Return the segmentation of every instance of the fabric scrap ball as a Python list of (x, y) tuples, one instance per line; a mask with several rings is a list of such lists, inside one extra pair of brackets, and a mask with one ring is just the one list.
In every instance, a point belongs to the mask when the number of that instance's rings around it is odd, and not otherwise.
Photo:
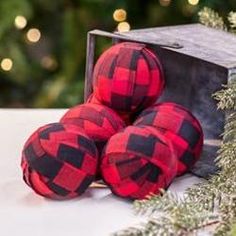
[(68, 110), (62, 118), (61, 117), (60, 123), (71, 124), (81, 127), (84, 131), (95, 143), (97, 147), (100, 154), (109, 138), (113, 135), (118, 132), (125, 127), (124, 121), (120, 118), (118, 114), (109, 108), (99, 104), (85, 103), (87, 104), (78, 105)]
[(161, 103), (153, 106), (147, 109), (142, 112), (134, 123), (134, 125), (146, 125), (154, 127), (161, 131), (164, 136), (171, 141), (176, 152), (178, 159), (178, 175), (182, 175), (192, 168), (199, 159), (203, 148), (203, 141), (204, 137), (202, 128), (199, 121), (197, 119), (192, 113), (182, 106), (174, 103)]
[(98, 59), (94, 69), (93, 78), (93, 90), (95, 98), (105, 105), (113, 109), (120, 114), (122, 117), (128, 114), (132, 114), (135, 112), (139, 112), (153, 104), (154, 104), (161, 94), (165, 84), (162, 66), (156, 54), (149, 49), (144, 44), (129, 42), (125, 42), (114, 45), (104, 52)]
[(102, 158), (101, 170), (104, 182), (107, 183), (113, 193), (121, 197), (132, 199), (143, 199), (152, 193), (156, 194), (160, 193), (160, 189), (166, 189), (170, 185), (176, 174), (177, 168), (177, 159), (172, 145), (164, 135), (156, 129), (152, 127), (140, 127), (130, 126), (113, 136), (108, 142), (105, 148)]
[(93, 141), (86, 135), (82, 129), (76, 126), (65, 124), (54, 123), (43, 126), (32, 134), (23, 147), (21, 166), (23, 171), (23, 178), (27, 185), (31, 187), (36, 193), (45, 197), (53, 199), (66, 199), (80, 196), (89, 186), (95, 178), (98, 166), (98, 151)]

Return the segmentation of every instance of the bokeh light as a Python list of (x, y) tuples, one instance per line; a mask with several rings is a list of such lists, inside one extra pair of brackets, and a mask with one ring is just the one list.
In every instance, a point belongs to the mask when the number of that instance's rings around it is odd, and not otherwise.
[(131, 28), (129, 23), (127, 22), (122, 22), (118, 24), (117, 28), (118, 32), (126, 32), (130, 31), (130, 27)]
[(34, 43), (38, 42), (40, 40), (41, 36), (41, 31), (40, 33), (39, 29), (35, 28), (33, 28), (29, 30), (26, 35), (29, 42)]
[(113, 14), (113, 19), (118, 22), (121, 22), (126, 20), (127, 14), (125, 10), (123, 9), (116, 9)]
[(27, 19), (23, 16), (19, 15), (20, 16), (16, 16), (15, 21), (15, 27), (19, 29), (22, 29), (26, 27), (27, 23)]
[(199, 2), (199, 0), (188, 0), (188, 3), (191, 5), (197, 5)]
[(13, 61), (9, 58), (4, 58), (3, 60), (2, 58), (1, 65), (2, 70), (6, 71), (10, 71), (12, 69), (13, 65)]
[(50, 56), (44, 56), (41, 61), (41, 63), (42, 67), (48, 70), (51, 70), (52, 71), (56, 69), (58, 65), (57, 62), (54, 57)]

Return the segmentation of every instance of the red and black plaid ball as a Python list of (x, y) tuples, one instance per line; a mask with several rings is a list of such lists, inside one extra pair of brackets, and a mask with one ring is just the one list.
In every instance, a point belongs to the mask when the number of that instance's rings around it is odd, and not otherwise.
[(187, 109), (177, 104), (173, 103), (161, 103), (153, 106), (143, 111), (133, 125), (147, 125), (155, 127), (159, 129), (172, 143), (177, 154), (178, 160), (178, 175), (181, 175), (193, 167), (196, 162), (200, 157), (202, 151), (203, 143), (203, 131), (199, 122)]
[(113, 193), (119, 196), (132, 199), (143, 199), (152, 193), (158, 194), (161, 189), (166, 189), (170, 184), (176, 174), (177, 168), (177, 159), (171, 143), (169, 140), (156, 129), (152, 127), (140, 127), (130, 126), (113, 136), (108, 142), (105, 148), (102, 158), (101, 170), (104, 182), (106, 182), (111, 189)]
[(52, 123), (40, 128), (35, 132), (32, 135), (25, 144), (22, 154), (22, 160), (21, 164), (23, 171), (23, 177), (25, 182), (37, 193), (48, 198), (59, 199), (65, 199), (75, 197), (81, 195), (88, 187), (94, 179), (97, 171), (98, 155), (96, 147), (93, 141), (85, 134), (81, 128), (72, 125), (56, 123)]
[[(136, 113), (130, 114), (128, 113), (120, 112), (118, 113), (119, 115), (125, 123), (125, 125), (129, 125), (133, 123), (133, 122), (137, 116)], [(102, 105), (102, 103), (98, 100), (94, 94), (91, 94), (87, 101), (87, 103), (95, 104), (99, 104)]]
[(119, 115), (109, 108), (103, 105), (86, 103), (86, 104), (76, 106), (68, 110), (65, 115), (61, 118), (60, 122), (70, 124), (76, 125), (82, 128), (85, 132), (95, 143), (98, 149), (99, 153), (101, 153), (108, 139), (113, 135), (125, 127), (125, 123), (119, 116)]
[(143, 110), (154, 103), (163, 91), (164, 83), (164, 79), (161, 65), (156, 55), (148, 49), (144, 44), (125, 42), (113, 46), (103, 53), (96, 63), (93, 76), (93, 89), (95, 98), (99, 100), (103, 104), (113, 109), (123, 116), (124, 115)]

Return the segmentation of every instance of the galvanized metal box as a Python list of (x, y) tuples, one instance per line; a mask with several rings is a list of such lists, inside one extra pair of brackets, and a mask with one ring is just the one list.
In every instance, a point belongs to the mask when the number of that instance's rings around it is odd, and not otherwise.
[(155, 51), (160, 58), (164, 68), (164, 72), (167, 86), (162, 96), (158, 101), (171, 101), (181, 104), (191, 110), (196, 117), (200, 120), (204, 131), (205, 139), (204, 150), (200, 160), (192, 171), (195, 175), (205, 177), (218, 171), (214, 163), (214, 158), (220, 142), (220, 135), (222, 134), (225, 120), (225, 114), (217, 110), (216, 102), (212, 97), (213, 93), (222, 88), (222, 84), (228, 84), (231, 73), (236, 73), (236, 37), (232, 34), (205, 27), (199, 24), (191, 24), (189, 25), (164, 27), (134, 30), (124, 33), (112, 33), (96, 30), (88, 32), (86, 73), (85, 92), (85, 101), (92, 92), (92, 74), (94, 63), (94, 57), (96, 38), (97, 36), (110, 37), (114, 43), (121, 41), (132, 41), (145, 43), (155, 50)]

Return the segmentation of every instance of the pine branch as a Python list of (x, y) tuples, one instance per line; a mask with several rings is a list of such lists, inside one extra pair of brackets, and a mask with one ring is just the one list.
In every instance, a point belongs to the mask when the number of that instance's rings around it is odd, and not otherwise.
[(203, 206), (207, 206), (210, 202), (212, 205), (212, 210), (217, 208), (221, 220), (219, 225), (216, 230), (214, 235), (226, 235), (230, 231), (233, 224), (236, 220), (236, 208), (235, 204), (236, 202), (235, 198), (236, 194), (236, 127), (236, 114), (235, 110), (236, 106), (236, 82), (235, 75), (232, 75), (231, 81), (230, 85), (226, 86), (224, 90), (218, 92), (213, 96), (219, 101), (218, 105), (219, 109), (223, 109), (232, 113), (227, 117), (225, 126), (225, 130), (223, 134), (223, 142), (217, 156), (216, 161), (217, 166), (221, 169), (220, 173), (214, 176), (205, 184), (200, 184), (197, 186), (193, 187), (188, 190), (188, 193), (192, 201), (196, 201), (199, 200)]
[(218, 109), (225, 110), (236, 110), (236, 75), (234, 74), (233, 73), (230, 84), (228, 85), (223, 85), (224, 89), (214, 94), (213, 96), (218, 102)]
[(221, 222), (217, 228), (214, 234), (214, 236), (220, 236), (228, 234), (231, 230), (233, 226), (233, 225), (236, 221), (236, 195), (231, 195), (230, 197), (226, 198), (227, 202), (225, 201), (223, 205), (222, 203), (219, 210), (221, 214)]
[(135, 201), (134, 206), (137, 213), (142, 214), (147, 214), (151, 216), (147, 222), (142, 224), (137, 227), (132, 227), (125, 230), (117, 233), (116, 236), (147, 235), (177, 235), (181, 236), (188, 235), (195, 232), (200, 229), (214, 225), (219, 223), (219, 216), (214, 212), (202, 208), (199, 202), (190, 201), (189, 197), (180, 198), (172, 193), (170, 192), (163, 192), (163, 190), (161, 195), (151, 195), (148, 199), (140, 201)]
[(228, 20), (230, 24), (231, 31), (235, 33), (236, 31), (236, 12), (230, 12), (228, 16)]
[(200, 23), (204, 24), (206, 26), (217, 29), (223, 30), (227, 30), (227, 28), (222, 17), (216, 12), (213, 10), (207, 7), (205, 7), (197, 14), (199, 15), (199, 19)]

